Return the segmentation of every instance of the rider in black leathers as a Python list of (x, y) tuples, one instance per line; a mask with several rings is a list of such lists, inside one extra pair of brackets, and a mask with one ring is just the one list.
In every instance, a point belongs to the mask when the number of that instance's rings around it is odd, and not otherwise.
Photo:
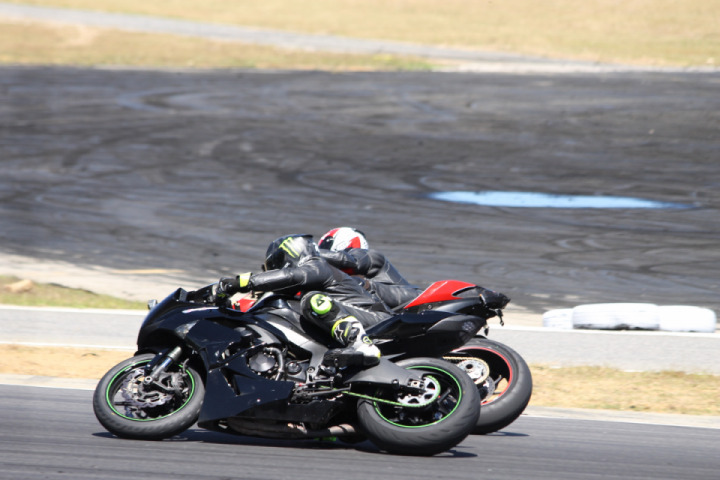
[(390, 317), (387, 309), (355, 280), (320, 257), (317, 246), (312, 240), (312, 236), (295, 234), (281, 237), (273, 241), (267, 249), (264, 272), (254, 273), (244, 273), (234, 277), (225, 277), (218, 282), (217, 291), (219, 296), (230, 296), (237, 292), (272, 292), (294, 296), (300, 293), (303, 316), (317, 325), (329, 331), (336, 340), (346, 347), (341, 351), (332, 351), (333, 358), (347, 362), (358, 358), (357, 353), (361, 353), (364, 365), (376, 363), (380, 353), (366, 334), (364, 328)]
[(356, 248), (343, 251), (328, 250), (321, 247), (320, 256), (333, 266), (350, 275), (364, 277), (364, 287), (379, 298), (391, 309), (405, 305), (418, 296), (423, 291), (419, 287), (409, 283), (386, 258), (382, 253), (376, 250)]
[[(333, 351), (335, 363), (350, 362), (357, 360), (356, 353), (361, 353), (363, 364), (368, 365), (377, 361), (380, 352), (365, 333), (364, 329), (392, 316), (391, 308), (400, 308), (422, 293), (420, 288), (407, 282), (380, 252), (369, 249), (362, 233), (345, 227), (353, 232), (353, 237), (362, 237), (363, 243), (355, 240), (347, 245), (358, 246), (345, 251), (341, 234), (329, 235), (339, 229), (329, 232), (321, 240), (324, 246), (333, 248), (320, 250), (309, 235), (288, 235), (278, 238), (270, 244), (266, 252), (265, 271), (258, 273), (244, 273), (234, 277), (222, 278), (217, 284), (218, 294), (229, 296), (237, 292), (272, 292), (291, 295), (300, 295), (303, 316), (317, 325), (329, 331), (333, 338), (347, 347), (341, 351)], [(492, 308), (502, 308), (509, 299), (500, 293), (484, 290), (483, 297)]]
[(408, 282), (381, 252), (371, 249), (363, 233), (356, 229), (349, 227), (340, 227), (331, 230), (322, 236), (318, 244), (320, 251), (320, 255), (332, 265), (350, 275), (361, 277), (364, 288), (372, 293), (391, 309), (400, 307), (410, 302), (422, 292), (421, 288)]
[[(408, 282), (381, 252), (370, 248), (365, 236), (360, 230), (350, 227), (340, 227), (331, 230), (322, 236), (318, 244), (320, 251), (320, 255), (332, 265), (350, 275), (358, 276), (363, 287), (377, 297), (390, 309), (398, 309), (409, 303), (423, 292), (421, 288)], [(503, 308), (509, 302), (509, 298), (501, 293), (482, 288), (482, 297), (486, 304), (492, 308)]]

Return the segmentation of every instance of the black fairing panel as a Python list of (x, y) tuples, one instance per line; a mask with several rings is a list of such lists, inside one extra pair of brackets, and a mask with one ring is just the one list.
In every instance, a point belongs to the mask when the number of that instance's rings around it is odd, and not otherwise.
[(422, 313), (406, 313), (394, 316), (367, 329), (367, 334), (374, 339), (407, 338), (423, 334), (434, 324), (443, 319), (452, 315), (453, 313), (432, 311), (427, 311)]
[[(400, 355), (404, 357), (419, 356), (430, 356), (437, 357), (465, 344), (485, 322), (482, 318), (432, 310), (417, 314), (408, 313), (393, 317), (368, 329), (368, 334), (380, 349), (383, 355)], [(468, 330), (471, 325), (472, 329)]]
[(187, 292), (182, 289), (178, 289), (159, 303), (148, 312), (138, 333), (137, 344), (140, 349), (174, 337), (182, 339), (187, 330), (180, 327), (208, 315), (208, 310), (218, 311), (216, 307), (202, 309), (202, 314), (186, 314), (187, 311), (196, 312), (200, 310), (199, 305), (187, 301)]
[(285, 382), (266, 379), (257, 375), (248, 376), (242, 375), (231, 375), (230, 384), (220, 368), (209, 371), (205, 387), (206, 391), (198, 422), (199, 426), (206, 428), (203, 424), (212, 424), (214, 421), (246, 414), (254, 409), (278, 402), (282, 404), (287, 402), (292, 394), (294, 386), (294, 382)]
[(309, 403), (303, 404), (286, 404), (284, 403), (275, 405), (269, 404), (259, 407), (254, 408), (244, 412), (239, 418), (248, 419), (259, 419), (265, 421), (313, 423), (323, 425), (329, 424), (332, 418), (342, 412), (343, 406), (341, 402), (330, 400), (314, 400)]

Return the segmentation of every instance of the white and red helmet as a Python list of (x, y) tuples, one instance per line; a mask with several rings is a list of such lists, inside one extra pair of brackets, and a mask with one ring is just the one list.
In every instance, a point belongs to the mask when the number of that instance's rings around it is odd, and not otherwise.
[(355, 228), (349, 227), (339, 227), (329, 231), (321, 237), (318, 243), (319, 248), (334, 251), (342, 251), (353, 248), (368, 249), (369, 245), (363, 233)]

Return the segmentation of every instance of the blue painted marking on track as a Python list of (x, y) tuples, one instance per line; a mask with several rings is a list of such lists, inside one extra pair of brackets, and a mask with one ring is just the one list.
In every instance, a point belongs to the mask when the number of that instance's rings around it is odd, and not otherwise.
[(449, 202), (473, 204), (484, 206), (524, 208), (580, 208), (587, 209), (591, 208), (604, 209), (679, 209), (692, 208), (692, 205), (668, 202), (663, 202), (631, 197), (580, 195), (564, 195), (528, 192), (504, 191), (482, 191), (478, 192), (466, 191), (448, 191), (429, 194), (429, 198)]

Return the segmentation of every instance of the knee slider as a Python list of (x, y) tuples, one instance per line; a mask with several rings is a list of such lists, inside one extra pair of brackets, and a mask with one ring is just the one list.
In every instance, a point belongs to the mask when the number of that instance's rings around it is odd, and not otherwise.
[(312, 310), (314, 314), (321, 316), (325, 315), (331, 311), (334, 305), (334, 303), (332, 299), (326, 295), (319, 293), (313, 295), (310, 299), (309, 303)]
[(329, 296), (319, 292), (312, 292), (305, 295), (301, 302), (301, 307), (303, 315), (309, 319), (314, 319), (324, 321), (332, 319), (336, 315), (339, 309), (336, 302)]

